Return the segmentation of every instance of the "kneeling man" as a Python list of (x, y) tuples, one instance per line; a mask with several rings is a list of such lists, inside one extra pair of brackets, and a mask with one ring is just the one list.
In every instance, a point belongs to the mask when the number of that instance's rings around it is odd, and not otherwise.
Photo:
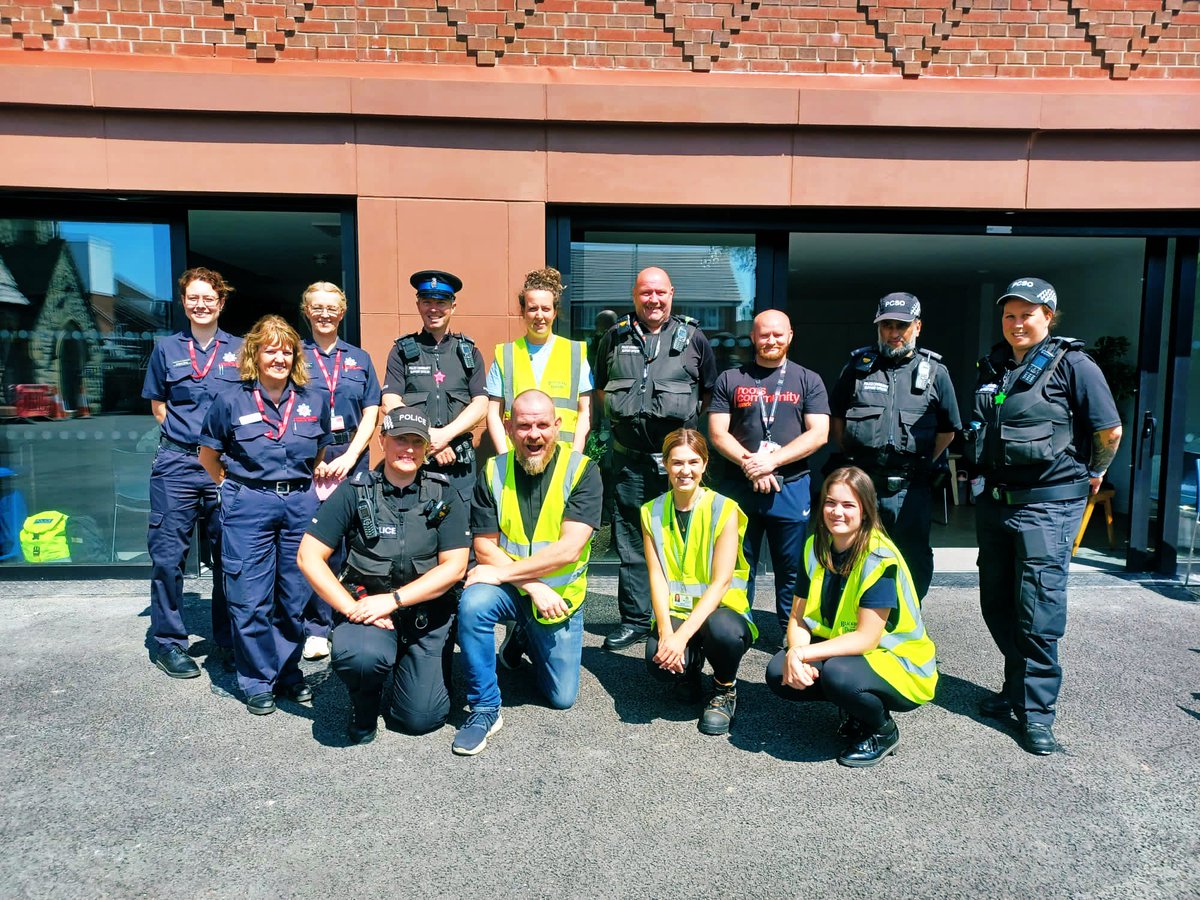
[(509, 667), (519, 666), (522, 655), (530, 657), (537, 685), (551, 706), (562, 710), (572, 706), (578, 693), (583, 631), (581, 608), (585, 598), (587, 569), (593, 532), (600, 524), (604, 487), (597, 467), (590, 459), (557, 440), (560, 422), (552, 398), (539, 390), (528, 390), (517, 396), (505, 427), (513, 449), (489, 461), (479, 474), (472, 501), (471, 520), (477, 564), (469, 573), (459, 608), (459, 642), (462, 649), (470, 713), (451, 746), (458, 755), (476, 755), (486, 747), (487, 739), (502, 728), (501, 697), (496, 673), (495, 626), (503, 621), (516, 621), (501, 649), (501, 660)]

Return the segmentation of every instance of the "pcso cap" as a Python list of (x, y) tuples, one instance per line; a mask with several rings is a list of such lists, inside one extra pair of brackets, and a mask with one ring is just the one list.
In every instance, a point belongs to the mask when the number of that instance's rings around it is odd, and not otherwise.
[(410, 283), (416, 290), (417, 298), (439, 299), (454, 302), (456, 293), (462, 289), (462, 280), (450, 273), (438, 270), (424, 270), (414, 273), (410, 278)]
[(876, 323), (887, 320), (910, 322), (921, 318), (921, 304), (917, 297), (907, 292), (894, 292), (886, 295), (880, 299), (874, 321)]
[(1017, 299), (1030, 303), (1044, 305), (1052, 312), (1056, 312), (1057, 304), (1057, 297), (1056, 292), (1052, 285), (1045, 280), (1035, 277), (1023, 276), (1010, 283), (1005, 292), (996, 300), (996, 305), (1001, 305), (1009, 299)]
[(415, 435), (427, 442), (430, 440), (429, 423), (424, 411), (418, 407), (399, 407), (384, 415), (382, 423), (382, 433), (388, 436)]

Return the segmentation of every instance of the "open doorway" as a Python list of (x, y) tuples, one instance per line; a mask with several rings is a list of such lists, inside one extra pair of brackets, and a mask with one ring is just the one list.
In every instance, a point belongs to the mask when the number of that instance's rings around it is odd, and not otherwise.
[[(923, 310), (921, 345), (941, 354), (954, 383), (963, 420), (969, 422), (977, 359), (1002, 338), (995, 300), (1014, 277), (1032, 274), (1052, 282), (1059, 296), (1061, 317), (1057, 333), (1078, 338), (1094, 349), (1103, 338), (1115, 352), (1104, 364), (1128, 435), (1132, 429), (1134, 383), (1127, 367), (1136, 365), (1141, 304), (1145, 239), (1135, 238), (856, 233), (792, 233), (789, 240), (787, 309), (796, 334), (792, 356), (833, 385), (853, 349), (876, 342), (873, 320), (877, 299), (892, 291), (908, 291), (920, 298)], [(1126, 440), (1108, 474), (1113, 487), (1114, 539), (1110, 546), (1103, 511), (1098, 509), (1085, 534), (1075, 561), (1081, 565), (1118, 570), (1125, 567), (1130, 499), (1130, 441)], [(939, 572), (975, 570), (975, 533), (969, 490), (948, 489), (935, 496), (932, 538)]]

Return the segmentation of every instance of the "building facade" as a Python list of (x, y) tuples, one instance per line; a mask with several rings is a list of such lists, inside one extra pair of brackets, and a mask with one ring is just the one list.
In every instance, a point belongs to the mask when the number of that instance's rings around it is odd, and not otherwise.
[[(18, 512), (58, 508), (94, 520), (106, 543), (95, 565), (144, 564), (141, 472), (156, 435), (137, 395), (149, 345), (180, 321), (172, 280), (186, 265), (212, 264), (239, 288), (222, 321), (234, 331), (275, 310), (297, 320), (300, 289), (319, 278), (343, 282), (354, 303), (346, 327), (382, 368), (391, 340), (417, 325), (408, 273), (444, 267), (465, 281), (455, 324), (485, 349), (522, 334), (515, 294), (525, 272), (548, 262), (562, 268), (570, 285), (560, 330), (585, 338), (598, 311), (627, 304), (634, 271), (662, 264), (675, 276), (678, 308), (701, 319), (726, 365), (746, 358), (748, 322), (758, 308), (787, 309), (796, 327), (796, 356), (831, 383), (849, 350), (871, 340), (870, 310), (881, 293), (910, 289), (926, 303), (925, 343), (944, 353), (962, 397), (969, 395), (975, 358), (1000, 336), (991, 301), (1012, 276), (1038, 273), (1059, 287), (1067, 333), (1115, 350), (1109, 376), (1121, 382), (1126, 441), (1113, 473), (1132, 566), (1172, 571), (1191, 538), (1200, 447), (1200, 389), (1192, 369), (1200, 192), (1200, 4), (1195, 0), (953, 0), (698, 2), (679, 0), (369, 0), (352, 6), (231, 0), (85, 0), (31, 4), (0, 0), (0, 364), (3, 374), (0, 498), (9, 533)], [(0, 529), (0, 553), (14, 572), (22, 561)]]

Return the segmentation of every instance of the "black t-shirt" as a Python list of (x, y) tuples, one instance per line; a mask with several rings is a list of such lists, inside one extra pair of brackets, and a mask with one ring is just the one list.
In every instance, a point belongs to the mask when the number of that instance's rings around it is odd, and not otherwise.
[[(448, 513), (435, 527), (407, 528), (404, 535), (405, 545), (404, 559), (410, 560), (430, 557), (442, 552), (470, 547), (471, 543), (467, 507), (449, 487), (444, 487), (442, 495), (448, 506)], [(328, 547), (336, 547), (343, 537), (354, 539), (358, 532), (357, 492), (348, 478), (341, 483), (319, 508), (306, 532)], [(397, 488), (385, 479), (382, 484), (382, 502), (391, 504), (394, 510), (420, 509), (424, 505), (420, 499), (419, 480), (403, 488)], [(393, 584), (405, 583), (415, 577), (415, 572), (393, 572)]]
[[(880, 577), (861, 597), (858, 606), (865, 609), (893, 609), (899, 606), (896, 582), (897, 566), (887, 566)], [(845, 584), (845, 578), (836, 572), (826, 570), (822, 584), (821, 617), (824, 622), (833, 623)], [(804, 607), (811, 583), (805, 568), (801, 567), (798, 574), (795, 596), (800, 609)], [(833, 551), (832, 555), (835, 566), (841, 567), (850, 551), (841, 552)]]
[[(825, 387), (818, 374), (789, 360), (785, 367), (767, 368), (754, 362), (719, 373), (713, 392), (709, 413), (729, 413), (729, 433), (750, 452), (757, 452), (766, 435), (765, 420), (774, 414), (770, 429), (771, 439), (780, 446), (785, 446), (805, 432), (804, 415), (829, 415), (830, 409)], [(808, 459), (802, 459), (784, 466), (779, 472), (785, 478), (808, 472)]]
[[(583, 475), (572, 490), (565, 507), (563, 520), (583, 523), (595, 529), (600, 527), (603, 500), (603, 484), (597, 465), (590, 459), (586, 462)], [(522, 519), (530, 536), (540, 513), (557, 459), (553, 459), (540, 475), (529, 475), (518, 463), (514, 467), (515, 478)], [(487, 477), (487, 467), (481, 467), (473, 494), (470, 519), (473, 534), (494, 534), (499, 532), (498, 510)], [(563, 452), (560, 447), (555, 453)]]

